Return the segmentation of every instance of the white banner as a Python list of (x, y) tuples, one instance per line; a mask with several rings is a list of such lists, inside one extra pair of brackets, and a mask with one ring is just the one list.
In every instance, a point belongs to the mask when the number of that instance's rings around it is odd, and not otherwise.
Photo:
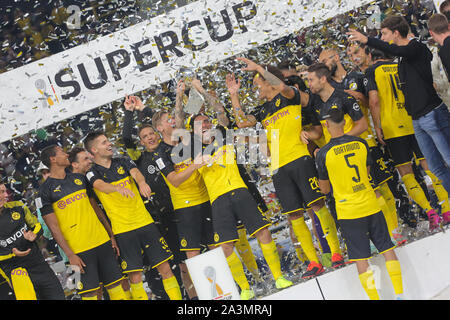
[(206, 252), (202, 254), (186, 260), (186, 265), (198, 296), (199, 300), (240, 300), (239, 292), (228, 265), (223, 249), (220, 247)]
[(0, 142), (62, 120), (122, 98), (126, 95), (141, 91), (155, 84), (166, 82), (175, 77), (177, 72), (182, 67), (193, 68), (203, 67), (288, 35), (298, 30), (361, 6), (370, 2), (370, 0), (228, 0), (202, 0), (174, 10), (168, 13), (62, 52), (5, 73), (0, 74), (0, 121), (1, 127)]

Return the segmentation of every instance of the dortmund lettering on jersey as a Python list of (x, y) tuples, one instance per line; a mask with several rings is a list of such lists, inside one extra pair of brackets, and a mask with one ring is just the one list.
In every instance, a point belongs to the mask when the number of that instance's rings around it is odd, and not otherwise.
[(369, 181), (367, 166), (371, 165), (371, 161), (368, 144), (363, 138), (346, 135), (341, 137), (331, 139), (328, 144), (321, 148), (317, 155), (316, 160), (320, 180), (329, 180), (332, 186), (333, 194), (336, 201), (336, 210), (338, 219), (354, 219), (364, 217), (375, 213), (381, 211), (375, 193)]
[(331, 138), (330, 134), (325, 125), (326, 117), (329, 113), (331, 109), (338, 109), (343, 111), (345, 115), (344, 117), (345, 121), (344, 132), (347, 133), (352, 129), (354, 125), (354, 121), (357, 121), (363, 117), (364, 115), (357, 101), (351, 96), (341, 90), (335, 89), (332, 94), (326, 102), (323, 102), (319, 95), (311, 95), (310, 97), (309, 104), (315, 109), (316, 113), (318, 119), (322, 125), (323, 129), (323, 135), (325, 144), (329, 142)]
[(134, 193), (134, 197), (125, 197), (117, 192), (106, 194), (94, 188), (95, 193), (102, 204), (111, 223), (112, 229), (114, 234), (118, 234), (134, 230), (154, 222), (151, 216), (145, 207), (136, 184), (130, 173), (130, 169), (137, 168), (133, 161), (127, 158), (112, 158), (110, 167), (106, 168), (98, 164), (94, 164), (86, 176), (92, 186), (95, 181), (99, 179), (116, 186), (124, 187), (130, 190)]
[[(157, 156), (156, 163), (161, 173), (169, 188), (173, 206), (175, 210), (183, 208), (195, 206), (207, 202), (209, 199), (208, 192), (201, 176), (197, 170), (185, 181), (177, 187), (173, 186), (167, 179), (167, 176), (172, 172), (183, 172), (193, 161), (192, 155), (193, 151), (193, 137), (188, 141), (184, 150), (191, 150), (185, 154), (181, 146), (175, 147), (165, 143), (166, 142), (161, 142), (155, 153)], [(176, 150), (180, 150), (179, 154), (175, 155)], [(174, 159), (179, 159), (175, 164)]]
[(378, 92), (380, 107), (380, 117), (384, 138), (387, 139), (399, 137), (414, 134), (411, 115), (410, 117), (405, 108), (405, 98), (400, 88), (400, 82), (398, 74), (398, 64), (388, 61), (379, 61), (367, 69), (368, 87), (368, 92), (374, 90)]
[[(271, 152), (272, 170), (279, 168), (299, 158), (309, 154), (307, 147), (300, 139), (300, 133), (302, 130), (302, 109), (300, 99), (300, 94), (297, 89), (293, 88), (295, 92), (294, 98), (288, 99), (279, 94), (270, 101), (257, 108), (252, 114), (262, 125), (267, 131), (267, 139), (270, 152)], [(278, 159), (274, 159), (277, 150), (276, 143), (277, 139), (279, 144), (278, 153)]]
[[(227, 144), (226, 137), (226, 130), (222, 127), (218, 127), (219, 134), (217, 135), (215, 140), (209, 145), (203, 145), (202, 148), (204, 151), (203, 155), (210, 155), (211, 157), (209, 165), (203, 167), (198, 170), (202, 177), (207, 188), (211, 204), (220, 196), (233, 190), (241, 188), (248, 188), (241, 176), (237, 165), (235, 147), (231, 144)], [(208, 150), (208, 154), (204, 153)]]
[(65, 179), (57, 179), (50, 177), (40, 186), (39, 197), (36, 202), (42, 206), (41, 211), (42, 216), (52, 213), (55, 214), (62, 233), (67, 242), (72, 250), (76, 253), (82, 252), (98, 246), (108, 241), (109, 237), (103, 225), (102, 225), (90, 203), (89, 198), (92, 193), (91, 189), (83, 175), (67, 172)]

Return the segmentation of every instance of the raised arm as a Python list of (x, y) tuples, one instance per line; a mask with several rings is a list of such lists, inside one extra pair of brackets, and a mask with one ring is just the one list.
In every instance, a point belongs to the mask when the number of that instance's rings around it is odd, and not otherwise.
[(420, 53), (421, 50), (416, 46), (401, 46), (394, 44), (390, 44), (382, 40), (372, 37), (368, 37), (354, 29), (350, 29), (347, 33), (350, 37), (350, 41), (356, 41), (369, 46), (380, 50), (384, 52), (395, 56), (408, 57), (413, 57)]
[(234, 74), (228, 74), (226, 77), (226, 83), (228, 90), (230, 94), (231, 102), (236, 123), (239, 129), (240, 128), (252, 127), (256, 125), (257, 121), (253, 115), (246, 115), (242, 108), (240, 103), (239, 96), (240, 81), (239, 79), (236, 81)]
[(290, 99), (294, 98), (295, 92), (291, 87), (286, 85), (284, 82), (260, 65), (257, 64), (249, 59), (241, 57), (238, 57), (237, 60), (244, 62), (247, 66), (242, 69), (244, 71), (255, 71), (262, 75), (267, 82), (272, 86), (279, 90), (282, 95), (287, 98)]
[(203, 87), (201, 83), (198, 79), (194, 79), (192, 82), (192, 86), (202, 95), (208, 105), (212, 107), (213, 109), (217, 114), (218, 123), (222, 126), (227, 128), (229, 124), (229, 120), (226, 114), (225, 115), (225, 110), (222, 104), (217, 97), (214, 96), (206, 91)]
[(135, 108), (135, 100), (131, 96), (126, 96), (124, 103), (125, 112), (122, 135), (122, 139), (126, 148), (128, 154), (134, 161), (140, 157), (140, 153), (137, 149), (137, 147), (132, 137), (132, 129), (134, 125), (133, 120), (133, 115)]
[(176, 94), (175, 113), (175, 118), (176, 128), (180, 129), (184, 129), (184, 123), (186, 114), (185, 114), (183, 105), (183, 101), (182, 101), (185, 90), (185, 84), (183, 80), (180, 80), (177, 84)]

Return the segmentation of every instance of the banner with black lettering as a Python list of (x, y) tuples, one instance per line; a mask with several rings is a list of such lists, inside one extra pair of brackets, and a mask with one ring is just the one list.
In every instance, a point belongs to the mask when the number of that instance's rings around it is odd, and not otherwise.
[(29, 64), (0, 75), (0, 86), (2, 90), (0, 97), (0, 142), (4, 141), (106, 104), (130, 94), (141, 91), (155, 84), (167, 82), (174, 77), (180, 68), (197, 68), (209, 65), (290, 34), (300, 29), (354, 9), (370, 2), (370, 0), (228, 0), (205, 0), (195, 2), (144, 22)]

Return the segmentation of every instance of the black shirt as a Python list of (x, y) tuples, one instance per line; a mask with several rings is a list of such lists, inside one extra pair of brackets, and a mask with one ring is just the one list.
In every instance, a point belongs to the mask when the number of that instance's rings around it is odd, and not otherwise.
[(444, 41), (443, 46), (440, 48), (438, 53), (444, 67), (447, 77), (450, 83), (450, 36), (448, 36)]
[(433, 55), (427, 46), (414, 39), (409, 42), (407, 46), (399, 46), (394, 44), (390, 44), (377, 38), (369, 37), (367, 45), (378, 49), (389, 54), (399, 57), (399, 67), (398, 71), (401, 84), (401, 88), (405, 97), (405, 107), (412, 119), (416, 120), (425, 115), (440, 105), (442, 101), (438, 95), (433, 85), (433, 79), (431, 67), (431, 62)]
[(367, 85), (368, 81), (365, 75), (365, 74), (362, 73), (354, 70), (346, 74), (346, 75), (342, 81), (340, 82), (334, 81), (336, 80), (331, 79), (330, 83), (335, 89), (346, 90), (351, 90), (359, 92), (365, 95), (366, 96), (368, 96)]
[[(150, 200), (150, 202), (144, 201), (147, 205), (147, 209), (154, 213), (155, 211), (164, 212), (172, 211), (173, 210), (170, 198), (170, 192), (166, 183), (160, 173), (160, 171), (155, 161), (160, 157), (157, 151), (151, 152), (148, 151), (136, 152), (137, 147), (132, 137), (133, 119), (133, 112), (126, 110), (123, 128), (123, 134), (122, 138), (129, 155), (131, 157), (129, 150), (134, 154), (138, 155), (137, 158), (132, 158), (138, 168), (145, 178), (146, 182), (150, 187), (154, 194)], [(149, 108), (145, 108), (144, 111), (147, 110), (152, 110)]]

